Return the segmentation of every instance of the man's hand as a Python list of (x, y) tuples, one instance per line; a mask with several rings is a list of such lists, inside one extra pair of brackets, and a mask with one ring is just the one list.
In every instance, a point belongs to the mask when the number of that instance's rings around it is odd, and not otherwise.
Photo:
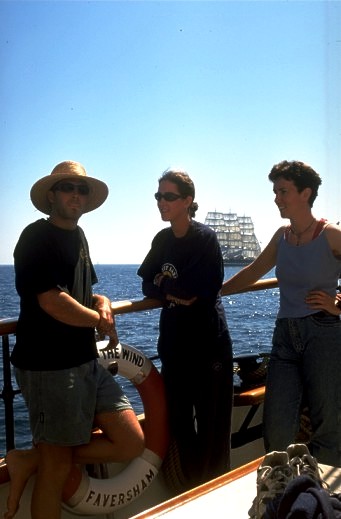
[(96, 327), (99, 334), (102, 339), (106, 336), (112, 337), (114, 342), (116, 339), (118, 343), (118, 341), (113, 314), (112, 315), (111, 301), (106, 296), (98, 295), (97, 294), (93, 296), (93, 307), (98, 313), (100, 317), (99, 322)]

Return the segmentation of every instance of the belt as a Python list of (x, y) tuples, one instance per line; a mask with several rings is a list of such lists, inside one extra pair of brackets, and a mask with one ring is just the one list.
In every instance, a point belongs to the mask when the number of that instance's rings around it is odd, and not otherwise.
[(315, 313), (314, 313), (307, 316), (308, 317), (315, 317), (319, 319), (329, 318), (327, 319), (331, 320), (339, 321), (341, 316), (337, 316), (324, 311), (320, 311)]

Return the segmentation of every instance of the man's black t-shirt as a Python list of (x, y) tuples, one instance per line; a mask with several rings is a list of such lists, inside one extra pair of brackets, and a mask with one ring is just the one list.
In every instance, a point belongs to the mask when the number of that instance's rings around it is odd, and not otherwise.
[[(88, 246), (83, 231), (78, 227), (74, 230), (65, 230), (51, 224), (43, 218), (26, 227), (22, 233), (14, 251), (16, 286), (20, 299), (20, 312), (16, 335), (16, 342), (11, 358), (13, 365), (25, 370), (55, 370), (64, 369), (80, 365), (97, 357), (94, 332), (93, 328), (71, 326), (56, 320), (47, 314), (38, 304), (37, 294), (56, 288), (68, 293), (87, 306), (91, 300), (91, 287), (97, 280), (89, 255)], [(75, 271), (77, 264), (79, 280), (75, 283)]]

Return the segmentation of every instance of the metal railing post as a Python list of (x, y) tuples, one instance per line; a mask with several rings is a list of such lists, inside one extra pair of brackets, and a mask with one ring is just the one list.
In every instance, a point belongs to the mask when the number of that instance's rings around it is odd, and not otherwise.
[(7, 452), (14, 448), (15, 444), (14, 439), (14, 412), (13, 405), (14, 397), (16, 393), (13, 389), (11, 375), (10, 355), (9, 340), (9, 336), (5, 334), (2, 338), (3, 369), (3, 380), (4, 384), (3, 389), (0, 395), (4, 401), (5, 413), (5, 424), (6, 442), (6, 446)]

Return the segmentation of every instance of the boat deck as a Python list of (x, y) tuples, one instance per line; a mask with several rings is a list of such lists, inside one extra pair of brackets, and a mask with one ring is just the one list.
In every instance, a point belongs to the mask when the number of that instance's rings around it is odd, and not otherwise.
[[(203, 485), (174, 498), (143, 513), (136, 515), (131, 519), (154, 519), (162, 517), (165, 519), (186, 519), (189, 517), (195, 517), (199, 519), (205, 519), (209, 516), (215, 519), (225, 519), (228, 517), (235, 519), (247, 519), (248, 513), (256, 494), (256, 472), (262, 458), (260, 458), (244, 466)], [(325, 465), (320, 464), (323, 479), (327, 482), (331, 490), (335, 492), (341, 492), (341, 469)]]

